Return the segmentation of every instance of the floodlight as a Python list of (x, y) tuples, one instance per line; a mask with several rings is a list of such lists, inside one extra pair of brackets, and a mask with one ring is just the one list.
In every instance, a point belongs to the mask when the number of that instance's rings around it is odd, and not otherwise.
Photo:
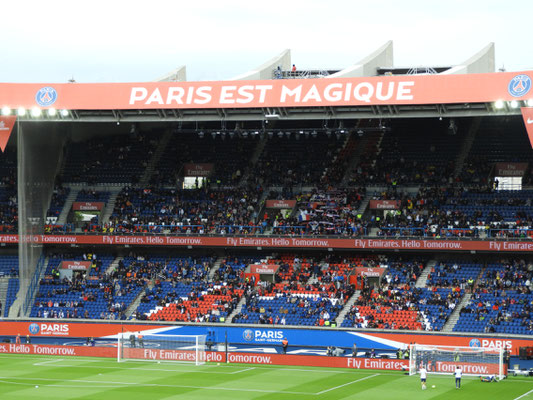
[(31, 113), (32, 117), (39, 117), (41, 114), (41, 109), (37, 107), (33, 107), (31, 110)]
[(57, 110), (54, 108), (49, 108), (48, 111), (48, 115), (51, 117), (53, 117), (57, 115)]
[(514, 100), (513, 99), (510, 103), (510, 107), (513, 108), (518, 108), (519, 106), (519, 105), (518, 101)]
[(26, 113), (26, 109), (23, 107), (19, 107), (17, 111), (18, 116), (24, 116)]
[(494, 104), (495, 108), (498, 109), (502, 109), (504, 108), (504, 104), (503, 100), (497, 100)]
[(527, 99), (527, 104), (529, 107), (533, 107), (533, 99), (529, 99), (528, 101)]
[(66, 117), (69, 115), (69, 111), (65, 109), (64, 109), (62, 110), (61, 111), (61, 116)]
[(5, 106), (2, 109), (2, 115), (6, 116), (11, 114), (11, 109), (9, 107)]

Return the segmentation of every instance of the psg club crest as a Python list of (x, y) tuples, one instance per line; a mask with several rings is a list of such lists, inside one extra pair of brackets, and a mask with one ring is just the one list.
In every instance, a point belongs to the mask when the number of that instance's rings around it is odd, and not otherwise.
[(512, 78), (508, 86), (508, 92), (514, 97), (520, 97), (526, 95), (530, 91), (532, 84), (531, 78), (525, 74), (521, 74)]
[(57, 93), (55, 89), (51, 87), (43, 87), (37, 92), (35, 97), (36, 103), (40, 106), (45, 107), (53, 105), (57, 99)]
[(29, 333), (34, 335), (38, 333), (39, 331), (39, 325), (37, 323), (33, 323), (29, 325)]
[(477, 339), (473, 339), (469, 342), (469, 346), (472, 348), (477, 348), (481, 347), (481, 342)]
[(243, 333), (243, 339), (247, 341), (252, 341), (253, 339), (253, 331), (249, 329), (246, 329)]

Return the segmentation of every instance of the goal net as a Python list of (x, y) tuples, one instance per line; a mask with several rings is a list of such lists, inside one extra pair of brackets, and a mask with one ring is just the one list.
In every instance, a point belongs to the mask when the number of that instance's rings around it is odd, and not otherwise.
[(475, 375), (480, 376), (493, 375), (499, 379), (503, 379), (507, 374), (507, 365), (504, 365), (504, 350), (496, 348), (440, 346), (438, 345), (423, 345), (415, 344), (410, 346), (409, 369), (410, 375), (417, 374), (423, 365), (428, 373), (443, 374), (453, 374), (458, 365), (464, 375)]
[(194, 363), (197, 365), (204, 364), (206, 359), (206, 335), (144, 335), (138, 332), (127, 332), (118, 334), (117, 357), (117, 362), (132, 360), (181, 362)]

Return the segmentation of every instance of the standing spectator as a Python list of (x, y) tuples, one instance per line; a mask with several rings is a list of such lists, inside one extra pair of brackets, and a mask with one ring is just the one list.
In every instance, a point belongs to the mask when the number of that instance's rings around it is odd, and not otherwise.
[(31, 344), (31, 338), (28, 334), (26, 337), (26, 344)]
[(296, 67), (294, 63), (292, 66), (292, 72), (295, 72), (296, 71)]
[(17, 335), (15, 339), (15, 343), (17, 344), (21, 344), (21, 340), (20, 333), (18, 334)]
[(357, 357), (357, 347), (356, 343), (354, 343), (352, 349), (352, 357)]
[(139, 330), (137, 337), (138, 339), (138, 343), (140, 348), (144, 348), (144, 339), (143, 335), (142, 335)]
[(130, 347), (135, 348), (136, 346), (136, 341), (135, 334), (133, 333), (131, 333), (129, 337), (130, 343)]
[(282, 348), (283, 354), (286, 354), (288, 346), (288, 341), (286, 337), (284, 337), (282, 341)]

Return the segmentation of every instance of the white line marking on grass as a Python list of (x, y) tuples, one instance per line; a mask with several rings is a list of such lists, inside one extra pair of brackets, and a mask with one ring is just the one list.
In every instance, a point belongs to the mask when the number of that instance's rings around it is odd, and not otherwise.
[(346, 386), (359, 382), (375, 377), (381, 375), (379, 374), (375, 374), (373, 375), (367, 376), (351, 382), (346, 383), (342, 385), (337, 386), (329, 389), (324, 390), (320, 392), (316, 393), (316, 395), (320, 395)]
[(245, 369), (232, 372), (226, 374), (236, 374), (252, 370), (256, 369), (254, 368), (256, 367), (253, 367)]
[[(158, 368), (154, 366), (154, 368), (129, 367), (111, 366), (101, 366), (79, 365), (75, 365), (64, 364), (56, 366), (60, 367), (81, 368), (106, 369), (127, 371), (134, 370), (139, 371), (162, 372), (183, 373), (183, 372), (211, 374), (222, 374), (226, 375), (236, 373), (234, 372), (224, 372), (211, 370), (187, 369), (183, 369), (179, 368), (173, 369), (164, 369)], [(241, 370), (237, 372), (242, 372)]]
[(60, 362), (65, 360), (61, 359), (57, 359), (55, 360), (50, 360), (37, 363), (32, 364), (35, 366), (42, 366), (51, 363)]
[(531, 393), (533, 392), (533, 390), (531, 390), (526, 393), (514, 399), (514, 400), (518, 400), (525, 397)]
[[(216, 386), (205, 387), (203, 386), (179, 385), (171, 385), (147, 383), (131, 382), (100, 381), (99, 381), (85, 380), (72, 379), (74, 380), (63, 380), (63, 382), (82, 383), (96, 384), (90, 387), (98, 387), (98, 384), (103, 385), (120, 385), (142, 387), (157, 387), (180, 388), (193, 389), (212, 390), (221, 391), (219, 390), (242, 392), (271, 393), (280, 394), (312, 395), (315, 393), (303, 392), (282, 391), (276, 390), (250, 389), (238, 388), (231, 388)], [(42, 381), (57, 381), (57, 379), (49, 378), (39, 378), (7, 377), (0, 377), (0, 381), (7, 379), (11, 380)], [(55, 384), (43, 384), (44, 387), (50, 386), (75, 388), (78, 386), (65, 385), (63, 386)]]
[[(73, 385), (62, 385), (50, 384), (41, 385), (44, 387), (55, 387), (74, 388), (72, 387), (79, 388), (94, 388), (98, 389), (105, 388), (118, 388), (122, 386), (117, 385), (97, 385), (91, 384), (93, 385), (81, 385), (77, 384)], [(0, 383), (11, 385), (34, 386), (34, 383), (14, 382), (6, 380), (0, 380)]]

